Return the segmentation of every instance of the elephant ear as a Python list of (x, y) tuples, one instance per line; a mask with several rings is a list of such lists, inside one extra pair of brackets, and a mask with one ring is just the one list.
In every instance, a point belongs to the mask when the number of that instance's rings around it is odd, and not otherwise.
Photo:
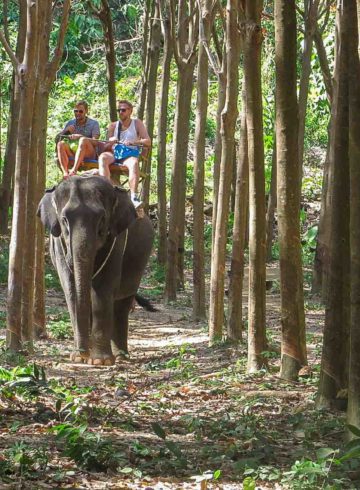
[(54, 237), (59, 237), (61, 233), (61, 228), (57, 216), (56, 210), (53, 202), (54, 192), (56, 187), (53, 188), (46, 191), (38, 206), (37, 215), (41, 220), (44, 225), (51, 233)]
[(131, 223), (136, 220), (137, 214), (132, 202), (131, 201), (126, 190), (116, 186), (114, 188), (114, 195), (115, 197), (113, 206), (112, 215), (110, 222), (110, 231), (113, 236), (115, 236), (119, 234), (123, 231), (128, 228)]

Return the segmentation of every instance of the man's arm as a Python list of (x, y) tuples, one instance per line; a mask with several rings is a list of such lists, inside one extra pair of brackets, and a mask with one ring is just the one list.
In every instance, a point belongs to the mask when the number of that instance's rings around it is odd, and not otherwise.
[(151, 140), (147, 130), (144, 124), (140, 119), (136, 119), (135, 122), (137, 132), (138, 136), (138, 139), (132, 142), (132, 144), (137, 145), (141, 145), (145, 147), (150, 147), (151, 145)]
[(68, 121), (62, 131), (61, 131), (56, 135), (55, 139), (56, 143), (61, 139), (61, 136), (70, 135), (74, 132), (75, 128), (72, 122), (73, 121)]
[(100, 129), (98, 121), (94, 121), (94, 123), (92, 129), (92, 133), (91, 137), (94, 139), (99, 139), (100, 135)]
[(116, 122), (112, 122), (114, 123), (110, 123), (107, 130), (107, 140), (111, 141), (115, 141), (117, 140), (115, 136), (114, 135), (116, 124)]

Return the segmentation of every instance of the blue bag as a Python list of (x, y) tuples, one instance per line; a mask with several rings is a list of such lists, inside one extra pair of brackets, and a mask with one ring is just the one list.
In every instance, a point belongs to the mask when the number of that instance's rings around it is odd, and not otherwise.
[(140, 152), (139, 148), (135, 147), (127, 146), (123, 144), (119, 143), (120, 144), (115, 144), (113, 148), (114, 156), (116, 160), (117, 161), (125, 159), (129, 157), (134, 157), (138, 158), (140, 154)]

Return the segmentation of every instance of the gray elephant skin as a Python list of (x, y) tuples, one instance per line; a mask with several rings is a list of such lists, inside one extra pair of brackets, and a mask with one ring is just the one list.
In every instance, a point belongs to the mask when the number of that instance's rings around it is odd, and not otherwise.
[(46, 192), (39, 205), (38, 215), (45, 226), (50, 232), (50, 252), (53, 263), (58, 273), (65, 296), (74, 332), (75, 349), (69, 358), (74, 362), (85, 362), (95, 365), (113, 365), (117, 357), (128, 352), (128, 316), (130, 311), (152, 248), (154, 233), (153, 227), (148, 217), (139, 218), (126, 191), (113, 185), (102, 177), (97, 176), (85, 177), (73, 176)]

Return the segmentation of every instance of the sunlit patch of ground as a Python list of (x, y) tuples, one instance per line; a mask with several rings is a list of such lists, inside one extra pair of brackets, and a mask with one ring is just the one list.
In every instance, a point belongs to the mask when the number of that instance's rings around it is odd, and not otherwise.
[[(298, 382), (284, 382), (278, 378), (280, 336), (279, 295), (276, 285), (267, 292), (268, 307), (269, 357), (270, 371), (251, 375), (246, 374), (246, 343), (237, 346), (221, 343), (209, 348), (205, 325), (193, 323), (189, 306), (165, 306), (157, 303), (158, 313), (149, 313), (137, 308), (130, 318), (130, 358), (115, 366), (101, 368), (72, 364), (68, 359), (73, 341), (50, 338), (37, 343), (35, 355), (24, 359), (27, 366), (33, 362), (45, 368), (47, 382), (32, 395), (14, 390), (10, 395), (0, 392), (0, 463), (19, 442), (24, 444), (24, 451), (32, 461), (6, 478), (0, 488), (169, 489), (242, 489), (245, 468), (265, 468), (261, 475), (253, 474), (259, 488), (287, 488), (278, 482), (297, 459), (304, 458), (314, 459), (316, 449), (323, 447), (338, 447), (343, 425), (341, 414), (328, 414), (316, 411), (314, 403), (320, 356), (320, 343), (324, 312), (317, 302), (307, 305), (308, 345), (310, 372)], [(64, 443), (56, 439), (52, 428), (62, 423), (75, 427), (85, 424), (89, 434), (98, 434), (101, 440), (109, 441), (114, 453), (119, 454), (118, 466), (103, 472), (82, 469), (63, 453)], [(65, 308), (62, 294), (51, 291), (46, 299), (49, 311), (62, 312)], [(276, 270), (270, 272), (275, 282), (279, 274)], [(183, 294), (188, 305), (187, 293)]]

